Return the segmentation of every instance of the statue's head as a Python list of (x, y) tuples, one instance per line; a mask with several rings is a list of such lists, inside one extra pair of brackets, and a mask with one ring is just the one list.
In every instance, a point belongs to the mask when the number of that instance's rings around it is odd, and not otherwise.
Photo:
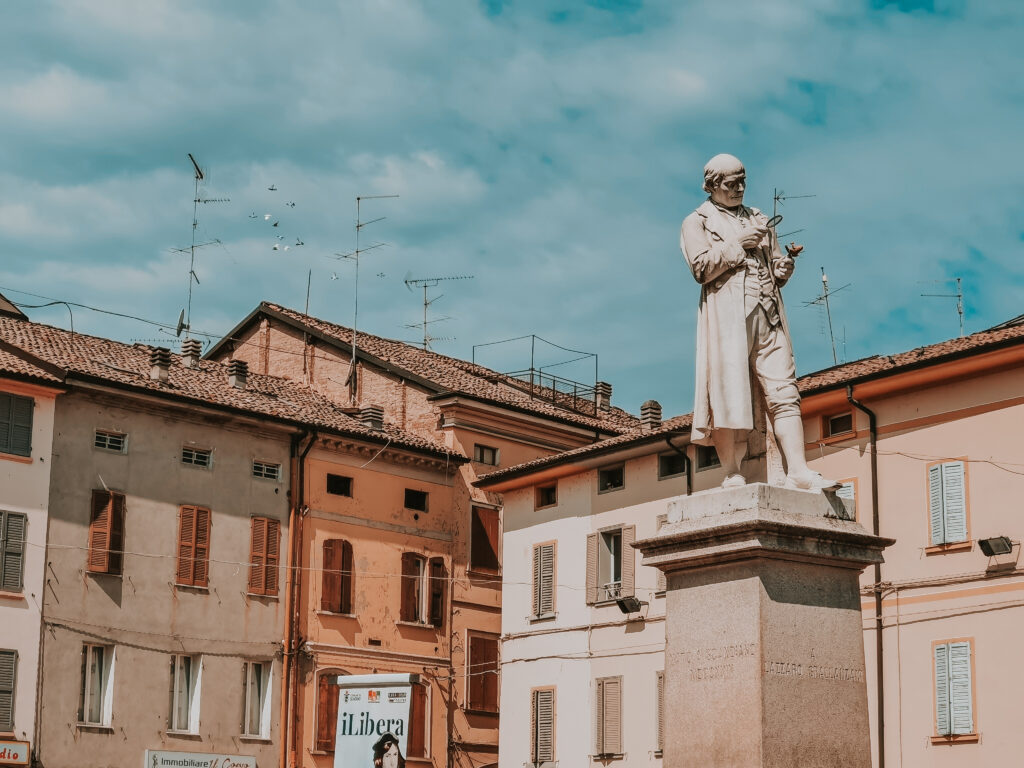
[(738, 158), (729, 154), (719, 154), (710, 159), (704, 169), (704, 191), (708, 192), (712, 200), (720, 205), (731, 208), (742, 204), (746, 185), (745, 170), (743, 165)]

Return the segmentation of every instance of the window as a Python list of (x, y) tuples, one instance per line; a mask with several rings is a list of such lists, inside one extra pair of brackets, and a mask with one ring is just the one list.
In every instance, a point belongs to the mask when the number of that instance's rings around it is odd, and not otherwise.
[(6, 511), (0, 511), (0, 590), (14, 592), (21, 592), (23, 585), (24, 550), (27, 518), (25, 514)]
[(535, 507), (540, 508), (557, 505), (557, 484), (553, 483), (548, 485), (540, 486), (536, 487)]
[(696, 467), (697, 471), (720, 466), (721, 463), (716, 450), (714, 446), (696, 445)]
[(498, 509), (473, 506), (471, 513), (472, 517), (471, 530), (470, 559), (470, 569), (495, 573), (500, 572), (500, 560), (499, 556), (500, 538), (500, 514)]
[(126, 453), (126, 434), (101, 430), (96, 430), (94, 437), (94, 447), (99, 449), (106, 450), (117, 453)]
[(468, 653), (466, 658), (467, 700), (467, 707), (472, 710), (491, 712), (497, 712), (499, 700), (499, 666), (498, 662), (499, 650), (497, 635), (470, 635), (468, 639)]
[(125, 498), (123, 494), (107, 490), (93, 490), (92, 495), (91, 513), (88, 537), (88, 553), (87, 568), (88, 572), (121, 575), (123, 566), (123, 555), (125, 516)]
[(326, 490), (328, 494), (352, 497), (352, 478), (350, 477), (328, 473), (326, 481)]
[(595, 731), (594, 755), (599, 756), (616, 756), (622, 754), (621, 721), (622, 689), (622, 681), (621, 677), (598, 678), (595, 682), (595, 709), (594, 713)]
[(617, 490), (624, 487), (624, 465), (604, 468), (598, 470), (598, 492), (600, 493)]
[(411, 697), (407, 757), (429, 758), (430, 730), (430, 699), (428, 687), (423, 684), (414, 684), (411, 688)]
[(320, 674), (318, 680), (317, 723), (315, 749), (322, 752), (333, 753), (335, 749), (336, 733), (340, 688), (334, 681), (339, 676), (339, 672), (326, 672)]
[(31, 444), (32, 422), (34, 403), (33, 399), (0, 392), (0, 452), (23, 456), (31, 456)]
[(2, 649), (0, 653), (0, 732), (14, 731), (14, 699), (16, 687), (16, 675), (18, 654), (16, 650)]
[(428, 508), (428, 492), (411, 489), (405, 489), (405, 497), (404, 504), (405, 508), (418, 511), (427, 512)]
[(587, 546), (587, 603), (592, 604), (613, 600), (634, 594), (634, 582), (635, 560), (632, 544), (635, 539), (635, 526), (626, 526), (588, 535)]
[(836, 496), (841, 499), (846, 499), (853, 502), (853, 517), (855, 520), (857, 516), (856, 495), (856, 480), (851, 479), (846, 481), (841, 481), (840, 487), (835, 492)]
[(181, 655), (172, 655), (170, 661), (170, 702), (168, 728), (172, 731), (197, 733), (199, 728), (200, 683), (202, 667), (201, 657), (196, 657)]
[(209, 509), (194, 506), (182, 505), (179, 511), (179, 533), (176, 584), (203, 587), (208, 585), (210, 527), (211, 529), (211, 513)]
[(656, 752), (661, 753), (664, 749), (664, 671), (658, 671), (656, 674)]
[(842, 413), (825, 416), (822, 417), (822, 435), (826, 438), (835, 436), (852, 434), (854, 431), (854, 420), (852, 411), (848, 411)]
[(949, 737), (974, 733), (971, 643), (969, 639), (937, 644), (933, 648), (935, 676), (936, 736)]
[(437, 557), (429, 559), (414, 553), (407, 552), (402, 554), (402, 581), (400, 615), (402, 621), (432, 625), (438, 628), (444, 624), (444, 614), (446, 606), (447, 572), (443, 558)]
[(321, 607), (322, 611), (345, 614), (352, 614), (353, 576), (353, 552), (351, 542), (339, 539), (328, 539), (323, 542), (323, 561)]
[(532, 618), (538, 619), (554, 616), (555, 542), (534, 545), (533, 550)]
[(253, 460), (253, 466), (252, 471), (253, 477), (273, 480), (278, 481), (281, 475), (281, 465), (277, 463), (266, 462), (257, 460)]
[(278, 595), (278, 568), (280, 536), (280, 521), (268, 518), (252, 517), (251, 524), (250, 571), (248, 582), (248, 593), (260, 595)]
[(81, 725), (110, 725), (113, 687), (114, 648), (107, 646), (84, 644), (82, 649), (81, 666), (81, 682), (78, 712), (78, 720)]
[(968, 541), (965, 471), (965, 465), (962, 460), (929, 465), (928, 469), (931, 542), (932, 546)]
[(181, 460), (183, 464), (203, 468), (210, 468), (212, 464), (212, 451), (208, 449), (201, 449), (184, 446), (182, 450)]
[(555, 761), (554, 723), (555, 711), (555, 688), (544, 688), (531, 691), (530, 718), (531, 723), (530, 734), (530, 760), (532, 765), (538, 766)]
[(271, 661), (258, 662), (254, 661), (248, 661), (243, 664), (244, 684), (244, 695), (243, 736), (262, 738), (268, 738), (270, 730), (270, 687)]
[(685, 473), (688, 459), (686, 455), (682, 453), (672, 452), (673, 453), (661, 454), (658, 458), (658, 478), (663, 479), (680, 475)]
[(498, 465), (498, 449), (493, 447), (479, 444), (474, 444), (474, 461), (480, 463), (491, 465)]

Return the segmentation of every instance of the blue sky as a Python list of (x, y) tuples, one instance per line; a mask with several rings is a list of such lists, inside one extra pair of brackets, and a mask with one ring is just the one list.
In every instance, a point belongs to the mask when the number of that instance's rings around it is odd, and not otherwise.
[[(678, 253), (679, 222), (701, 201), (702, 164), (719, 151), (739, 155), (749, 170), (748, 204), (770, 208), (773, 189), (811, 197), (787, 201), (781, 228), (807, 247), (786, 294), (800, 372), (831, 366), (832, 353), (819, 310), (802, 306), (820, 292), (822, 266), (839, 292), (831, 304), (841, 359), (899, 351), (957, 335), (955, 300), (920, 297), (921, 293), (951, 293), (951, 284), (926, 282), (963, 278), (969, 333), (1024, 312), (1023, 78), (1024, 11), (1018, 2), (950, 0), (776, 0), (544, 3), (389, 0), (218, 3), (69, 0), (13, 4), (0, 31), (0, 290), (14, 300), (43, 303), (12, 288), (172, 323), (187, 300), (188, 257), (174, 251), (191, 239), (192, 152), (208, 173), (199, 196), (231, 200), (199, 206), (198, 240), (222, 242), (199, 250), (191, 318), (195, 330), (223, 334), (264, 298), (301, 309), (312, 269), (310, 313), (349, 325), (353, 319), (353, 263), (328, 257), (352, 249), (355, 195), (400, 194), (397, 200), (367, 201), (364, 218), (388, 217), (365, 230), (365, 241), (390, 243), (363, 257), (359, 291), (361, 328), (393, 338), (416, 339), (422, 294), (407, 291), (402, 278), (470, 274), (475, 279), (443, 284), (431, 314), (452, 317), (432, 327), (438, 352), (469, 357), (473, 345), (534, 333), (570, 348), (599, 353), (601, 377), (615, 385), (614, 403), (634, 411), (652, 396), (671, 414), (691, 410), (697, 288)], [(75, 329), (123, 340), (169, 338), (156, 326), (75, 309)], [(478, 361), (504, 371), (527, 367), (530, 346), (521, 342), (478, 350)], [(68, 327), (65, 307), (27, 310), (34, 319)], [(553, 370), (586, 381), (593, 365), (579, 361)], [(550, 365), (568, 357), (551, 350), (537, 362)]]

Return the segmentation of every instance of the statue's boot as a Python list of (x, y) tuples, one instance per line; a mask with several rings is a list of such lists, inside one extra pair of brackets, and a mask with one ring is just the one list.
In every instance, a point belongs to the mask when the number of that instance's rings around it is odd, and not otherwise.
[(813, 490), (835, 490), (841, 487), (841, 483), (824, 477), (819, 473), (808, 468), (803, 471), (795, 473), (788, 474), (785, 483), (785, 487), (790, 489)]

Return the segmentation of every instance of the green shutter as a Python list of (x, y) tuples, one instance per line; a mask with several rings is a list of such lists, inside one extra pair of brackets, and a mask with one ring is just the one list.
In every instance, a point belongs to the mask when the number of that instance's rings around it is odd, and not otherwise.
[(7, 591), (21, 591), (23, 583), (24, 542), (27, 516), (23, 514), (3, 511), (0, 515), (0, 589)]
[(12, 731), (14, 727), (14, 699), (16, 672), (17, 652), (13, 650), (1, 650), (0, 655), (0, 731)]

